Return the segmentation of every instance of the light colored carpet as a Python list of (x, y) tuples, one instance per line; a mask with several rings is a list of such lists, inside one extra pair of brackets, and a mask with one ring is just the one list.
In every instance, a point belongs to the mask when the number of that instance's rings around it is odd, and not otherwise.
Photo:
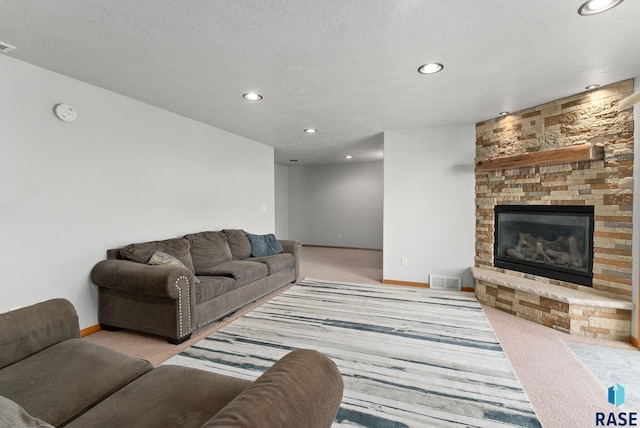
[(301, 263), (301, 278), (320, 278), (329, 281), (356, 283), (382, 283), (382, 266), (383, 262), (382, 251), (378, 250), (364, 250), (340, 248), (302, 246), (300, 255)]
[(586, 427), (595, 426), (595, 412), (610, 411), (606, 390), (597, 379), (571, 350), (562, 337), (568, 335), (540, 325), (516, 317), (491, 307), (482, 306), (510, 361), (531, 401), (544, 427), (549, 428)]
[(165, 363), (183, 365), (253, 380), (289, 351), (300, 348), (316, 349), (334, 360), (342, 373), (345, 383), (344, 399), (334, 426), (393, 427), (437, 427), (462, 426), (485, 427), (514, 426), (539, 427), (540, 423), (475, 297), (469, 293), (369, 284), (352, 284), (305, 280), (172, 358)]

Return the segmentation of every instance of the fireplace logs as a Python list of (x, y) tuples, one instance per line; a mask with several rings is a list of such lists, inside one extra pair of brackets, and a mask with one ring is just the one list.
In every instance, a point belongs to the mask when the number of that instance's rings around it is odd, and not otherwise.
[(519, 233), (518, 246), (507, 249), (507, 255), (515, 259), (536, 262), (543, 262), (549, 264), (566, 267), (582, 269), (585, 263), (581, 255), (580, 244), (574, 235), (567, 238), (560, 236), (555, 241), (550, 241), (543, 238), (533, 236), (529, 233)]

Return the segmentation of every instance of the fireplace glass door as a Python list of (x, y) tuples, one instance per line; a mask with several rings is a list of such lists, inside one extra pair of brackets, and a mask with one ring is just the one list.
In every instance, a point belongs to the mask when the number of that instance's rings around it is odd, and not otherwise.
[(495, 206), (494, 266), (588, 286), (592, 286), (593, 244), (593, 206), (506, 206)]

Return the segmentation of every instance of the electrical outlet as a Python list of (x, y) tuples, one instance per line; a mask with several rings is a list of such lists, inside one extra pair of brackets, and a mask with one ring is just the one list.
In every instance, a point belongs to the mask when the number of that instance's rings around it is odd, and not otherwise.
[(342, 237), (342, 233), (340, 232), (339, 231), (337, 235), (338, 239), (341, 239)]
[(402, 257), (401, 260), (401, 265), (404, 266), (408, 266), (408, 258), (406, 257)]

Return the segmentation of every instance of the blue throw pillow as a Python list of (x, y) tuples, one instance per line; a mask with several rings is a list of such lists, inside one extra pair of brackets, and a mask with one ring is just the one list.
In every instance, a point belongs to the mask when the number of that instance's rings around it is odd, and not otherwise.
[(251, 247), (251, 255), (254, 257), (262, 257), (281, 253), (284, 251), (282, 246), (275, 236), (274, 234), (259, 235), (255, 235), (247, 233), (247, 237), (249, 240)]

